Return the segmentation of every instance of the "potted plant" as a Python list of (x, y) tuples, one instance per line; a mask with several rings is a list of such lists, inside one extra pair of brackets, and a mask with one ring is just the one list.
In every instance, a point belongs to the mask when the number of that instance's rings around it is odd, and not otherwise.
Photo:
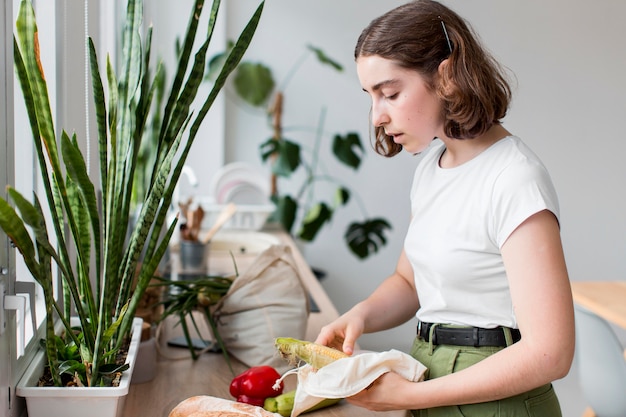
[[(320, 160), (321, 144), (328, 135), (332, 136), (331, 151), (341, 165), (356, 171), (361, 163), (364, 149), (358, 133), (350, 132), (329, 134), (324, 127), (325, 109), (322, 109), (317, 125), (303, 128), (285, 125), (283, 119), (283, 99), (287, 86), (306, 59), (312, 55), (323, 65), (339, 72), (344, 68), (319, 48), (309, 45), (303, 55), (296, 61), (280, 84), (276, 85), (271, 69), (263, 63), (244, 61), (239, 64), (233, 78), (233, 86), (238, 97), (248, 104), (263, 109), (271, 126), (272, 136), (260, 145), (261, 161), (271, 164), (271, 198), (277, 208), (269, 219), (279, 223), (292, 235), (304, 242), (312, 242), (324, 226), (330, 225), (335, 211), (351, 202), (353, 198), (357, 200), (359, 210), (363, 218), (359, 221), (355, 220), (345, 227), (344, 239), (351, 252), (361, 260), (377, 252), (380, 247), (386, 244), (385, 231), (391, 229), (391, 224), (384, 218), (367, 216), (366, 208), (358, 196), (339, 178), (339, 174), (332, 175)], [(279, 181), (292, 181), (301, 179), (295, 194), (279, 190)], [(320, 198), (316, 186), (322, 183), (331, 184), (336, 190), (325, 199)], [(300, 134), (299, 142), (289, 135)], [(293, 175), (302, 171), (303, 175)]]
[[(177, 222), (165, 223), (173, 192), (198, 129), (229, 74), (237, 65), (251, 41), (262, 12), (262, 0), (225, 61), (209, 95), (199, 110), (192, 112), (190, 108), (203, 77), (207, 52), (220, 4), (219, 0), (213, 1), (205, 37), (197, 49), (193, 50), (204, 0), (196, 0), (191, 13), (176, 71), (162, 115), (155, 162), (150, 173), (150, 182), (134, 227), (127, 240), (135, 168), (160, 66), (153, 77), (150, 62), (151, 28), (143, 41), (140, 35), (143, 7), (142, 0), (128, 0), (123, 38), (122, 68), (118, 74), (107, 60), (106, 73), (108, 90), (106, 95), (100, 64), (93, 43), (89, 40), (93, 95), (97, 118), (99, 158), (99, 185), (88, 177), (86, 164), (75, 137), (64, 131), (58, 136), (53, 121), (44, 73), (40, 63), (36, 19), (29, 0), (22, 0), (18, 15), (14, 54), (16, 72), (26, 104), (45, 191), (45, 200), (36, 196), (31, 203), (15, 189), (8, 187), (8, 194), (14, 206), (0, 197), (0, 226), (21, 254), (30, 272), (43, 290), (46, 308), (46, 336), (43, 342), (47, 366), (54, 385), (61, 386), (63, 377), (69, 374), (77, 388), (59, 388), (74, 391), (83, 396), (107, 386), (125, 370), (133, 366), (127, 362), (116, 364), (116, 355), (128, 344), (137, 307), (166, 249)], [(69, 407), (61, 402), (64, 411), (47, 410), (46, 415), (71, 415), (85, 411), (74, 403)], [(53, 297), (53, 264), (64, 287), (57, 301)], [(45, 218), (42, 204), (49, 206), (50, 220)], [(63, 329), (60, 333), (54, 328), (57, 316)], [(35, 415), (27, 403), (30, 417)], [(90, 407), (90, 413), (96, 412), (97, 407)], [(101, 190), (101, 200), (97, 196), (97, 189)]]

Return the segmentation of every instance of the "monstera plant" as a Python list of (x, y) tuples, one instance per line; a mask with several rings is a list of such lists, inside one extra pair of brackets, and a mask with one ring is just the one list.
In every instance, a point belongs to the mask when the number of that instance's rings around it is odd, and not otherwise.
[[(44, 195), (34, 195), (31, 201), (9, 186), (10, 202), (0, 198), (0, 226), (21, 254), (32, 276), (43, 289), (47, 314), (45, 347), (48, 362), (55, 384), (61, 384), (61, 373), (72, 374), (82, 386), (103, 386), (114, 368), (115, 355), (128, 338), (135, 311), (167, 247), (176, 222), (165, 224), (174, 189), (199, 127), (230, 73), (235, 69), (248, 46), (256, 29), (263, 6), (261, 2), (222, 65), (209, 95), (200, 99), (201, 107), (193, 110), (192, 105), (205, 72), (207, 53), (220, 4), (220, 0), (214, 0), (209, 11), (208, 28), (199, 28), (199, 20), (206, 1), (196, 0), (191, 11), (176, 69), (161, 114), (155, 161), (149, 172), (149, 184), (133, 229), (127, 237), (134, 177), (139, 151), (161, 69), (159, 65), (151, 63), (150, 48), (152, 28), (143, 39), (140, 35), (143, 12), (142, 0), (128, 0), (122, 42), (121, 69), (113, 68), (109, 60), (103, 61), (97, 57), (93, 42), (89, 39), (89, 53), (94, 103), (97, 120), (99, 162), (99, 180), (90, 179), (76, 136), (64, 130), (57, 134), (45, 74), (40, 62), (36, 20), (30, 0), (22, 0), (19, 10), (14, 47), (15, 69), (25, 100), (43, 184)], [(53, 264), (64, 287), (56, 300), (53, 294)], [(60, 337), (53, 329), (58, 316), (66, 329)], [(80, 323), (78, 332), (70, 326), (70, 315), (78, 317)], [(74, 355), (68, 360), (64, 355), (69, 345), (74, 346)], [(51, 218), (45, 218), (43, 205), (47, 205)], [(196, 42), (196, 33), (201, 33), (202, 39)]]
[[(347, 172), (329, 172), (320, 159), (321, 146), (329, 145), (333, 155), (343, 168), (354, 171), (359, 169), (365, 151), (358, 133), (352, 131), (335, 133), (328, 133), (324, 128), (325, 108), (312, 126), (296, 127), (285, 124), (283, 118), (283, 99), (287, 86), (303, 63), (312, 55), (324, 66), (339, 72), (344, 68), (319, 48), (309, 45), (304, 53), (293, 65), (282, 82), (276, 85), (271, 68), (260, 62), (241, 62), (234, 73), (233, 83), (236, 94), (247, 104), (263, 109), (270, 125), (272, 135), (259, 146), (262, 161), (271, 165), (271, 197), (277, 208), (270, 219), (278, 222), (292, 235), (305, 242), (312, 242), (324, 227), (331, 223), (335, 212), (356, 199), (362, 218), (353, 221), (345, 227), (344, 239), (351, 252), (361, 260), (375, 253), (386, 244), (385, 232), (391, 228), (390, 222), (380, 217), (368, 217), (366, 208), (361, 199), (341, 179)], [(294, 193), (284, 192), (279, 185), (290, 181), (299, 181)], [(329, 191), (325, 184), (331, 184), (331, 192), (321, 198), (319, 189)], [(221, 62), (217, 57), (213, 62)]]

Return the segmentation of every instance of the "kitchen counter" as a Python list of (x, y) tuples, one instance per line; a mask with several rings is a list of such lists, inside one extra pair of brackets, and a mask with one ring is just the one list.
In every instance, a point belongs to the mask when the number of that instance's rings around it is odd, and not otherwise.
[[(147, 383), (131, 384), (129, 394), (125, 401), (123, 416), (128, 417), (148, 416), (153, 417), (167, 417), (170, 411), (181, 401), (194, 395), (209, 395), (232, 400), (229, 391), (229, 385), (233, 376), (221, 354), (207, 352), (202, 354), (196, 361), (192, 359), (187, 349), (167, 346), (167, 341), (173, 337), (182, 334), (179, 327), (174, 325), (177, 318), (172, 318), (159, 328), (157, 372), (155, 378)], [(317, 308), (315, 312), (310, 312), (305, 340), (314, 340), (322, 326), (339, 316), (334, 306), (290, 237), (282, 231), (271, 230), (266, 232), (278, 238), (281, 243), (290, 246), (304, 282)], [(410, 414), (404, 411), (390, 412), (373, 412), (350, 405), (345, 400), (338, 405), (306, 414), (311, 417), (346, 417), (350, 416), (369, 417), (404, 417)], [(232, 259), (211, 254), (209, 258), (209, 273), (225, 272), (230, 266), (232, 270)], [(241, 253), (236, 255), (237, 268), (241, 271), (258, 255)], [(235, 373), (240, 373), (247, 368), (233, 359), (233, 366)], [(295, 388), (295, 375), (285, 379), (286, 388)]]

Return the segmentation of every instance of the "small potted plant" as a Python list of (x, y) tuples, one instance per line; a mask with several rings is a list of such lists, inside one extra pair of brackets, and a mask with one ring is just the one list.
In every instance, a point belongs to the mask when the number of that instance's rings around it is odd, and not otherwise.
[[(225, 61), (209, 95), (204, 100), (200, 109), (190, 110), (203, 77), (207, 52), (220, 2), (213, 1), (208, 27), (200, 30), (206, 36), (194, 52), (194, 44), (204, 1), (196, 0), (191, 12), (176, 71), (162, 115), (155, 162), (151, 170), (148, 190), (140, 204), (141, 210), (127, 238), (137, 157), (150, 109), (152, 97), (161, 67), (157, 66), (154, 76), (150, 63), (151, 28), (144, 41), (140, 35), (143, 12), (142, 0), (128, 0), (123, 38), (123, 59), (119, 73), (107, 62), (104, 78), (93, 43), (89, 39), (93, 96), (97, 119), (99, 158), (99, 184), (88, 177), (85, 161), (75, 137), (65, 131), (58, 135), (54, 125), (44, 70), (40, 63), (36, 19), (29, 0), (22, 0), (18, 15), (14, 54), (16, 72), (26, 104), (45, 191), (45, 196), (36, 196), (31, 203), (15, 189), (8, 187), (10, 202), (0, 198), (0, 226), (21, 254), (31, 274), (43, 290), (46, 308), (46, 335), (42, 352), (53, 384), (63, 390), (51, 395), (61, 410), (40, 406), (46, 415), (81, 416), (88, 406), (91, 415), (104, 415), (104, 409), (116, 410), (116, 403), (110, 407), (99, 402), (68, 406), (63, 397), (69, 392), (84, 397), (110, 387), (118, 377), (127, 378), (133, 360), (129, 358), (118, 363), (115, 357), (127, 346), (135, 321), (135, 313), (176, 228), (176, 221), (166, 224), (173, 192), (198, 129), (229, 74), (237, 65), (249, 45), (261, 15), (262, 1)], [(57, 268), (64, 290), (57, 301), (53, 295), (53, 264)], [(37, 417), (36, 411), (27, 398), (28, 416)], [(74, 388), (63, 387), (67, 374)], [(49, 207), (50, 221), (44, 215), (43, 204)], [(17, 395), (24, 395), (27, 387), (20, 385)], [(62, 330), (54, 329), (58, 317)], [(101, 200), (96, 196), (101, 189)]]

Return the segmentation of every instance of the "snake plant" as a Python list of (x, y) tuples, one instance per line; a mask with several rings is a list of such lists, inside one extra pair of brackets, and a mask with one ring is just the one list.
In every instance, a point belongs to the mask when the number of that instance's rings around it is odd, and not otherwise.
[[(114, 365), (115, 355), (129, 335), (136, 308), (168, 246), (176, 221), (166, 224), (166, 216), (175, 186), (199, 127), (231, 71), (236, 67), (251, 41), (265, 4), (261, 1), (224, 63), (209, 95), (203, 98), (201, 109), (192, 111), (191, 104), (195, 99), (205, 71), (207, 53), (220, 4), (219, 0), (213, 0), (204, 39), (194, 44), (205, 0), (196, 0), (191, 11), (175, 74), (162, 110), (155, 162), (151, 172), (148, 190), (134, 228), (126, 240), (134, 176), (139, 152), (161, 66), (151, 71), (150, 43), (152, 30), (143, 39), (140, 35), (143, 13), (142, 0), (128, 0), (122, 39), (123, 55), (118, 73), (107, 58), (106, 65), (98, 59), (92, 40), (88, 40), (92, 85), (98, 132), (99, 182), (90, 178), (76, 137), (63, 130), (58, 135), (52, 114), (45, 74), (40, 62), (36, 20), (30, 0), (22, 0), (19, 8), (14, 45), (15, 70), (24, 96), (45, 192), (44, 199), (35, 194), (31, 202), (16, 190), (8, 186), (8, 195), (13, 204), (0, 198), (0, 225), (21, 254), (32, 276), (43, 289), (47, 314), (45, 346), (49, 366), (56, 385), (61, 385), (61, 371), (84, 376), (77, 383), (86, 386), (104, 386)], [(59, 337), (54, 334), (54, 317), (59, 316), (65, 328), (65, 345), (74, 343), (79, 353), (71, 359), (59, 354)], [(53, 295), (53, 264), (64, 288), (57, 301)], [(69, 321), (70, 313), (80, 318), (80, 334), (72, 331)], [(43, 203), (48, 205), (50, 218), (44, 217)]]

